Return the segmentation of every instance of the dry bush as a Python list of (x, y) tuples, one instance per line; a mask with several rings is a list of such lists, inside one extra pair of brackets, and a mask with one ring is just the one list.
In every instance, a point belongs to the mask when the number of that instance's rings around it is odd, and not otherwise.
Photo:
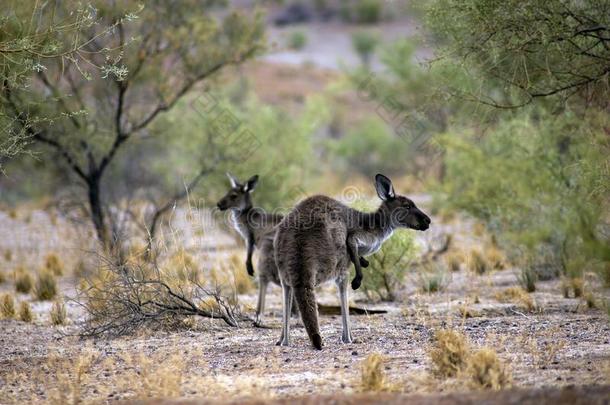
[(476, 274), (480, 275), (484, 274), (488, 271), (490, 266), (486, 259), (480, 251), (473, 249), (470, 253), (468, 260), (468, 267), (470, 271)]
[[(223, 320), (228, 325), (237, 326), (239, 321), (250, 319), (241, 314), (238, 307), (221, 295), (220, 290), (207, 288), (195, 280), (182, 281), (168, 278), (172, 271), (162, 271), (155, 262), (134, 261), (127, 263), (119, 264), (111, 259), (103, 259), (105, 263), (98, 271), (95, 277), (89, 278), (82, 283), (77, 301), (84, 309), (87, 315), (82, 327), (81, 334), (87, 336), (97, 336), (101, 335), (118, 336), (131, 333), (142, 327), (163, 328), (184, 326), (184, 318), (190, 316), (198, 316)], [(207, 300), (213, 301), (214, 305), (208, 304)]]
[(5, 273), (2, 271), (0, 271), (0, 284), (2, 284), (7, 281), (5, 280), (7, 279)]
[(594, 294), (590, 292), (588, 292), (584, 294), (584, 299), (589, 309), (595, 309), (599, 307), (597, 300)]
[(510, 373), (507, 368), (499, 359), (495, 351), (488, 348), (482, 348), (474, 353), (468, 358), (465, 373), (469, 380), (470, 385), (474, 388), (500, 390), (509, 387), (512, 379)]
[(57, 283), (55, 278), (53, 274), (47, 271), (41, 271), (38, 275), (34, 289), (35, 296), (39, 300), (50, 300), (54, 298), (57, 294)]
[(492, 269), (499, 270), (503, 270), (506, 266), (506, 260), (503, 254), (498, 248), (494, 246), (489, 246), (485, 251), (486, 259)]
[(2, 318), (9, 319), (14, 318), (15, 314), (15, 304), (13, 296), (7, 293), (8, 294), (3, 294), (2, 298), (0, 301), (0, 315), (2, 315)]
[(475, 310), (471, 308), (468, 305), (464, 304), (458, 307), (458, 312), (462, 318), (471, 318), (483, 316), (480, 312)]
[(461, 270), (461, 265), (466, 261), (463, 253), (461, 252), (454, 251), (449, 253), (445, 256), (445, 261), (447, 265), (448, 268), (453, 272), (457, 272)]
[(201, 282), (199, 272), (197, 268), (196, 263), (192, 256), (183, 249), (180, 249), (171, 256), (164, 271), (165, 281), (171, 284), (190, 282)]
[(20, 320), (28, 323), (33, 321), (33, 313), (32, 313), (30, 304), (26, 301), (22, 301), (19, 307), (19, 311), (18, 315)]
[(450, 280), (450, 275), (442, 263), (434, 262), (425, 264), (422, 270), (419, 274), (419, 284), (422, 291), (426, 293), (432, 293), (442, 291), (446, 288)]
[(15, 288), (16, 292), (27, 294), (30, 292), (33, 286), (33, 280), (29, 272), (22, 267), (21, 267), (15, 271)]
[(534, 301), (530, 294), (522, 288), (518, 287), (510, 287), (501, 291), (500, 291), (495, 294), (495, 298), (500, 302), (509, 302), (518, 303), (528, 311), (532, 311), (536, 309), (536, 306)]
[(376, 392), (391, 391), (395, 389), (396, 387), (388, 382), (386, 377), (384, 367), (385, 363), (385, 359), (380, 353), (373, 353), (369, 355), (361, 362), (360, 367), (361, 374), (358, 386), (359, 391), (364, 392)]
[(64, 266), (58, 255), (54, 253), (49, 253), (45, 258), (44, 269), (50, 272), (56, 276), (62, 276), (64, 273)]
[(72, 273), (75, 277), (79, 279), (84, 277), (91, 273), (91, 270), (89, 266), (85, 260), (81, 258), (76, 263), (73, 268)]
[(582, 278), (572, 278), (571, 281), (571, 286), (573, 290), (574, 294), (574, 297), (577, 298), (582, 296), (584, 291), (584, 282)]
[[(49, 402), (54, 405), (73, 404), (80, 404), (85, 402), (85, 390), (87, 385), (91, 379), (91, 371), (99, 355), (94, 352), (87, 352), (79, 355), (76, 359), (63, 360), (50, 359), (48, 368), (55, 371), (53, 374), (56, 378), (57, 386), (49, 395)], [(88, 402), (91, 398), (87, 398)]]
[(232, 254), (230, 257), (226, 266), (228, 266), (232, 274), (233, 278), (233, 285), (234, 289), (237, 294), (246, 294), (254, 290), (255, 286), (252, 278), (248, 275), (242, 260), (237, 254)]
[(465, 367), (470, 349), (466, 336), (456, 330), (446, 329), (442, 329), (435, 332), (435, 341), (433, 346), (429, 353), (433, 364), (435, 368), (435, 373), (443, 377), (451, 377), (455, 376)]
[(528, 292), (532, 292), (536, 291), (536, 283), (538, 280), (538, 276), (536, 272), (535, 268), (528, 264), (521, 268), (520, 272), (517, 276), (517, 280), (522, 287), (524, 289)]
[[(132, 357), (126, 357), (125, 361), (129, 368), (131, 368), (135, 374), (132, 381), (135, 384), (130, 388), (135, 389), (135, 398), (166, 398), (179, 397), (181, 393), (181, 387), (184, 373), (185, 359), (178, 355), (172, 355), (161, 360), (144, 354)], [(129, 380), (129, 376), (125, 379)]]
[(6, 249), (4, 252), (4, 259), (7, 263), (8, 262), (12, 261), (13, 254), (11, 250), (10, 249)]
[(62, 301), (55, 301), (52, 306), (50, 313), (50, 318), (53, 325), (63, 325), (67, 322), (67, 317), (65, 305)]

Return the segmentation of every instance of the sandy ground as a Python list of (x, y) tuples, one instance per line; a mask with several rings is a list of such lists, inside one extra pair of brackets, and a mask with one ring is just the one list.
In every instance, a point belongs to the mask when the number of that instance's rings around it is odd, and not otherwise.
[[(435, 331), (450, 326), (465, 333), (474, 349), (486, 346), (493, 348), (512, 373), (514, 387), (523, 388), (610, 385), (610, 324), (604, 311), (588, 307), (581, 298), (563, 298), (559, 280), (539, 282), (533, 297), (537, 309), (529, 311), (518, 303), (502, 303), (495, 300), (496, 293), (516, 284), (516, 270), (511, 268), (478, 276), (463, 268), (452, 274), (445, 291), (429, 294), (420, 292), (417, 273), (410, 273), (396, 303), (367, 303), (360, 292), (352, 296), (353, 305), (388, 310), (385, 315), (351, 316), (355, 344), (340, 343), (341, 325), (340, 316), (323, 316), (320, 321), (325, 348), (321, 351), (312, 350), (300, 321), (293, 320), (291, 348), (275, 346), (280, 332), (280, 310), (279, 286), (269, 289), (266, 328), (254, 328), (247, 322), (238, 329), (227, 327), (215, 320), (199, 319), (184, 329), (168, 331), (144, 331), (140, 334), (116, 339), (81, 339), (70, 335), (78, 332), (77, 324), (83, 315), (75, 304), (68, 302), (68, 314), (72, 324), (65, 327), (49, 326), (50, 302), (35, 302), (30, 296), (19, 294), (16, 299), (31, 301), (38, 318), (32, 325), (14, 320), (0, 320), (0, 403), (43, 402), (60, 398), (66, 392), (93, 401), (112, 401), (150, 395), (186, 398), (231, 399), (251, 397), (268, 399), (310, 395), (344, 395), (360, 391), (361, 362), (371, 353), (383, 354), (385, 374), (395, 390), (404, 393), (468, 392), (469, 386), (459, 379), (440, 379), (435, 376), (429, 354)], [(454, 230), (456, 244), (473, 244), (477, 241), (464, 231), (464, 223), (437, 226), (437, 233)], [(328, 285), (319, 290), (319, 302), (337, 305), (335, 286)], [(25, 234), (39, 223), (23, 223), (4, 215), (0, 222), (12, 221), (13, 229)], [(256, 300), (256, 290), (239, 297), (245, 311), (252, 313)], [(74, 296), (74, 278), (62, 277), (61, 292), (68, 298)], [(595, 287), (598, 299), (610, 298), (609, 291)], [(66, 255), (75, 250), (61, 249), (64, 238), (53, 246)], [(0, 284), (0, 292), (12, 291), (12, 283)], [(225, 243), (231, 238), (220, 233), (218, 239)], [(239, 248), (212, 253), (222, 256)], [(26, 255), (16, 252), (18, 258)]]

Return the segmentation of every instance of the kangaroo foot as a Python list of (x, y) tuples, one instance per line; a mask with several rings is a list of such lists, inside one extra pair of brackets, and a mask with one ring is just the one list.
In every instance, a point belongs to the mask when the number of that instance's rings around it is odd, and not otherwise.
[(354, 341), (351, 334), (351, 331), (346, 333), (345, 330), (342, 334), (342, 342), (346, 344), (353, 343)]
[(357, 290), (361, 285), (362, 277), (355, 276), (351, 283), (351, 285), (353, 290)]
[(359, 257), (360, 266), (364, 268), (367, 268), (369, 266), (369, 262), (363, 257)]

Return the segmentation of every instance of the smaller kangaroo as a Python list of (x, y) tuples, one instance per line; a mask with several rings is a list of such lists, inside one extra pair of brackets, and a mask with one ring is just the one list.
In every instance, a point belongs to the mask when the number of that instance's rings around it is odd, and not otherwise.
[(391, 235), (396, 228), (408, 228), (424, 231), (430, 226), (431, 220), (407, 197), (396, 195), (390, 179), (380, 173), (375, 176), (375, 187), (378, 195), (382, 202), (376, 212), (366, 213), (353, 209), (331, 198), (320, 195), (308, 198), (299, 203), (279, 224), (274, 241), (275, 257), (283, 292), (283, 317), (282, 332), (278, 345), (289, 346), (289, 322), (293, 297), (297, 303), (302, 320), (311, 342), (316, 349), (322, 349), (322, 339), (319, 331), (318, 316), (314, 287), (329, 280), (334, 280), (338, 288), (341, 307), (343, 332), (341, 340), (345, 343), (352, 343), (352, 337), (350, 328), (347, 289), (350, 261), (356, 266), (356, 276), (351, 284), (353, 288), (361, 282), (361, 275), (359, 255), (369, 255), (376, 252)]
[(270, 281), (280, 285), (277, 269), (274, 259), (273, 248), (273, 240), (276, 225), (283, 219), (282, 215), (268, 213), (259, 208), (254, 208), (251, 199), (251, 193), (254, 189), (258, 181), (258, 175), (253, 176), (242, 185), (232, 174), (227, 173), (231, 186), (227, 194), (216, 205), (222, 211), (231, 210), (232, 225), (243, 238), (247, 246), (246, 268), (249, 275), (254, 277), (254, 268), (252, 264), (252, 257), (255, 247), (259, 248), (258, 272), (259, 282), (259, 293), (255, 324), (259, 326), (262, 324), (267, 286)]

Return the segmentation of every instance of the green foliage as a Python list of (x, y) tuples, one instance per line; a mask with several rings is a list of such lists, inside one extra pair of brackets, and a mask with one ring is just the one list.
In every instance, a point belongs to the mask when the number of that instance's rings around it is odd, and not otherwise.
[(501, 122), (484, 137), (466, 133), (445, 137), (447, 176), (443, 189), (447, 194), (447, 205), (467, 212), (486, 221), (491, 230), (501, 236), (515, 251), (518, 246), (525, 258), (545, 259), (549, 265), (558, 261), (565, 263), (566, 258), (584, 257), (591, 261), (609, 261), (610, 253), (607, 243), (596, 231), (597, 225), (602, 222), (610, 195), (610, 170), (606, 164), (610, 148), (602, 128), (609, 124), (607, 117), (593, 112), (582, 119), (568, 111), (561, 116), (552, 116), (542, 111), (532, 111), (515, 115), (510, 119)]
[(377, 23), (381, 20), (383, 11), (383, 4), (381, 0), (361, 0), (355, 3), (352, 10), (353, 20), (358, 23), (369, 24), (373, 24)]
[(396, 294), (401, 285), (408, 270), (409, 265), (415, 257), (417, 250), (414, 240), (414, 236), (412, 231), (404, 230), (397, 230), (389, 239), (385, 241), (380, 250), (376, 253), (368, 258), (369, 262), (369, 267), (363, 269), (363, 277), (362, 289), (368, 299), (374, 300), (393, 301), (396, 299)]
[(372, 33), (367, 31), (358, 31), (352, 34), (352, 45), (354, 49), (357, 53), (361, 59), (362, 63), (364, 67), (369, 68), (370, 66), (370, 59), (379, 41), (378, 37)]
[(536, 0), (524, 2), (517, 0), (502, 1), (488, 0), (436, 0), (428, 3), (427, 16), (429, 28), (445, 46), (447, 55), (456, 56), (466, 63), (475, 78), (483, 74), (497, 85), (492, 88), (479, 88), (477, 93), (472, 92), (463, 95), (496, 105), (522, 105), (536, 98), (555, 96), (566, 98), (577, 94), (591, 101), (598, 100), (601, 105), (607, 105), (608, 95), (607, 79), (610, 38), (607, 34), (610, 23), (610, 3), (605, 0), (595, 0), (583, 2), (567, 2), (559, 0)]
[[(213, 94), (219, 101), (214, 111), (201, 113), (196, 104), (179, 106), (175, 112), (168, 115), (157, 130), (164, 134), (158, 138), (159, 143), (167, 148), (163, 159), (155, 160), (151, 168), (157, 180), (167, 184), (174, 184), (197, 168), (201, 161), (209, 161), (218, 158), (215, 175), (205, 179), (205, 194), (199, 196), (214, 205), (227, 191), (229, 184), (224, 172), (230, 172), (240, 179), (246, 179), (255, 174), (261, 177), (252, 198), (255, 204), (269, 210), (280, 208), (289, 209), (296, 201), (304, 196), (307, 178), (314, 166), (312, 134), (324, 120), (325, 112), (320, 100), (308, 99), (304, 109), (296, 119), (280, 109), (263, 105), (253, 97), (248, 97), (242, 105), (231, 103), (220, 94)], [(222, 131), (217, 128), (219, 114), (232, 117), (238, 125), (234, 131)]]
[(329, 154), (334, 156), (336, 166), (341, 170), (347, 173), (356, 171), (368, 177), (374, 176), (378, 172), (390, 174), (395, 173), (401, 173), (404, 166), (404, 157), (408, 152), (408, 144), (398, 136), (391, 132), (390, 128), (378, 117), (371, 117), (363, 120), (359, 125), (352, 129), (342, 138), (328, 140), (326, 144)]
[(306, 34), (302, 31), (294, 31), (290, 33), (288, 40), (288, 44), (289, 48), (296, 50), (300, 50), (304, 48), (307, 43), (307, 38)]

